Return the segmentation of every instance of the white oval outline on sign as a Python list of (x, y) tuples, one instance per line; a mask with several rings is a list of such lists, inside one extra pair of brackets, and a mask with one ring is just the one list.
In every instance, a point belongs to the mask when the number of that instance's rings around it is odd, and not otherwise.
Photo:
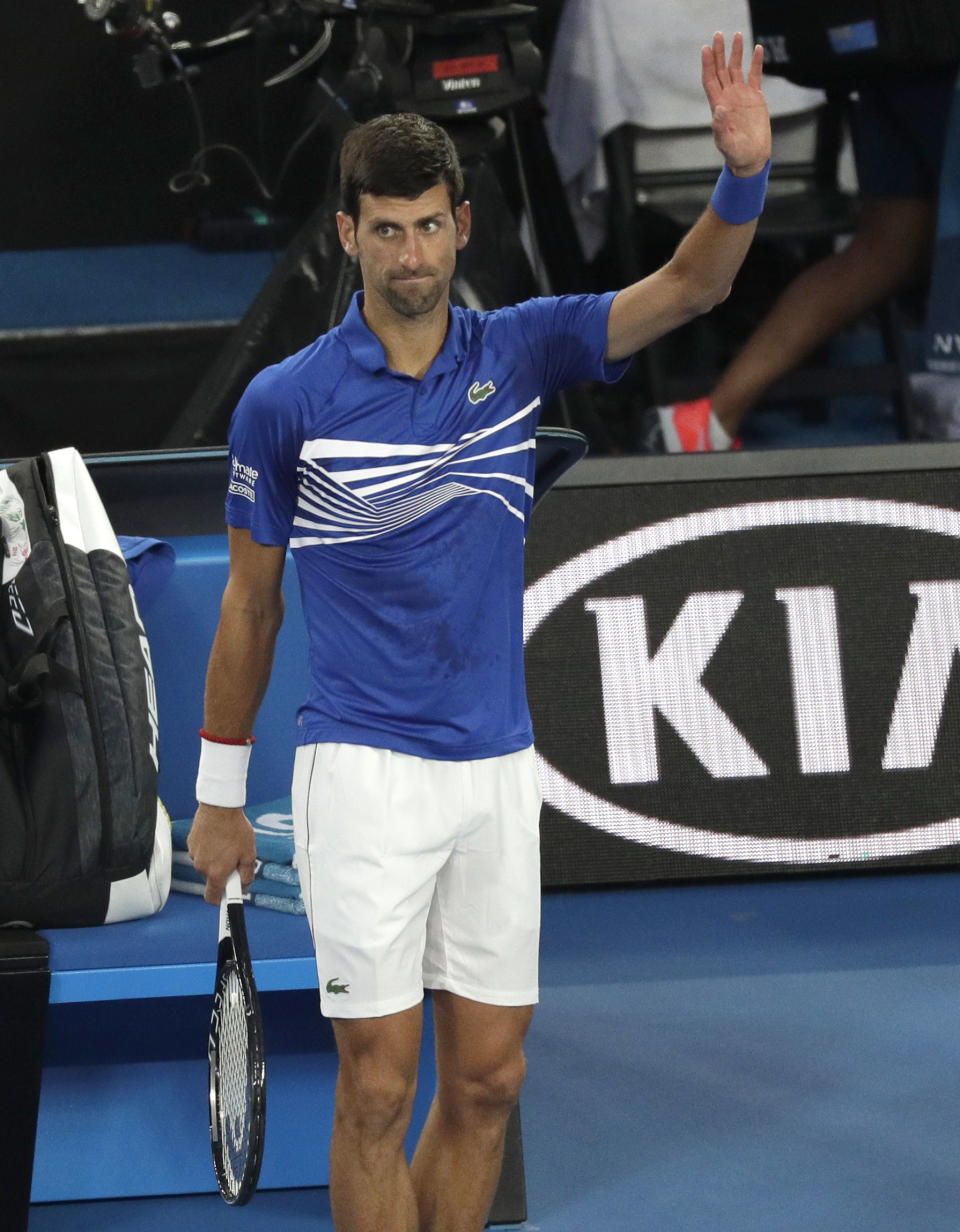
[[(960, 540), (960, 511), (906, 502), (845, 497), (755, 502), (697, 512), (641, 527), (589, 549), (552, 570), (526, 589), (524, 604), (524, 645), (554, 610), (584, 587), (628, 563), (696, 540), (748, 530), (795, 526), (833, 524), (888, 527), (936, 534)], [(626, 840), (693, 856), (754, 863), (788, 864), (833, 864), (917, 853), (960, 843), (960, 817), (899, 830), (835, 839), (802, 839), (740, 835), (699, 829), (636, 813), (596, 795), (568, 779), (538, 752), (538, 764), (544, 800), (574, 819)]]

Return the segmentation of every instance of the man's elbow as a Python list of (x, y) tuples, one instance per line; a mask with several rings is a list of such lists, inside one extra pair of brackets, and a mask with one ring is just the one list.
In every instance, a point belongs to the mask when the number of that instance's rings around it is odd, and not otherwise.
[(722, 303), (730, 296), (733, 284), (729, 280), (721, 283), (693, 283), (687, 285), (684, 300), (688, 314), (690, 319), (706, 314)]
[(732, 290), (733, 280), (729, 275), (722, 277), (713, 276), (698, 264), (684, 259), (684, 253), (677, 253), (666, 268), (671, 277), (676, 302), (682, 315), (689, 321), (707, 313), (728, 298)]

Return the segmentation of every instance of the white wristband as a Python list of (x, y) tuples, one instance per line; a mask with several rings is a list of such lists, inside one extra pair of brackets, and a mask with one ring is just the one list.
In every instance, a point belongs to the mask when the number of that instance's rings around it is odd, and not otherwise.
[(199, 803), (235, 808), (244, 806), (246, 802), (246, 778), (253, 742), (242, 744), (229, 744), (212, 741), (201, 737), (201, 749), (196, 787), (196, 797)]

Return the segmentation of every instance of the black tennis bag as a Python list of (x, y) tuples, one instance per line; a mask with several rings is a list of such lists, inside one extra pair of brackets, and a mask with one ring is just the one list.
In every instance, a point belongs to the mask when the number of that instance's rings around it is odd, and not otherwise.
[(804, 86), (847, 89), (892, 74), (947, 67), (960, 61), (960, 0), (802, 0), (749, 0), (754, 41), (765, 47), (764, 71)]
[(150, 915), (164, 906), (170, 882), (170, 827), (157, 795), (157, 706), (150, 651), (118, 542), (89, 473), (76, 449), (67, 448), (19, 461), (0, 472), (0, 527), (3, 541), (2, 610), (0, 614), (0, 924), (23, 922), (37, 928), (92, 925)]

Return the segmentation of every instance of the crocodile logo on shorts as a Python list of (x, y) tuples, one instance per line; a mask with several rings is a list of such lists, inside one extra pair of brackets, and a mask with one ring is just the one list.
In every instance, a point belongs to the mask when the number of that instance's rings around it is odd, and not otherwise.
[(492, 395), (496, 392), (496, 388), (492, 381), (488, 380), (482, 387), (479, 382), (474, 382), (468, 391), (468, 398), (472, 405), (477, 405)]
[(349, 993), (349, 984), (345, 983), (339, 982), (339, 977), (333, 977), (326, 983), (326, 991), (331, 994), (336, 995)]

